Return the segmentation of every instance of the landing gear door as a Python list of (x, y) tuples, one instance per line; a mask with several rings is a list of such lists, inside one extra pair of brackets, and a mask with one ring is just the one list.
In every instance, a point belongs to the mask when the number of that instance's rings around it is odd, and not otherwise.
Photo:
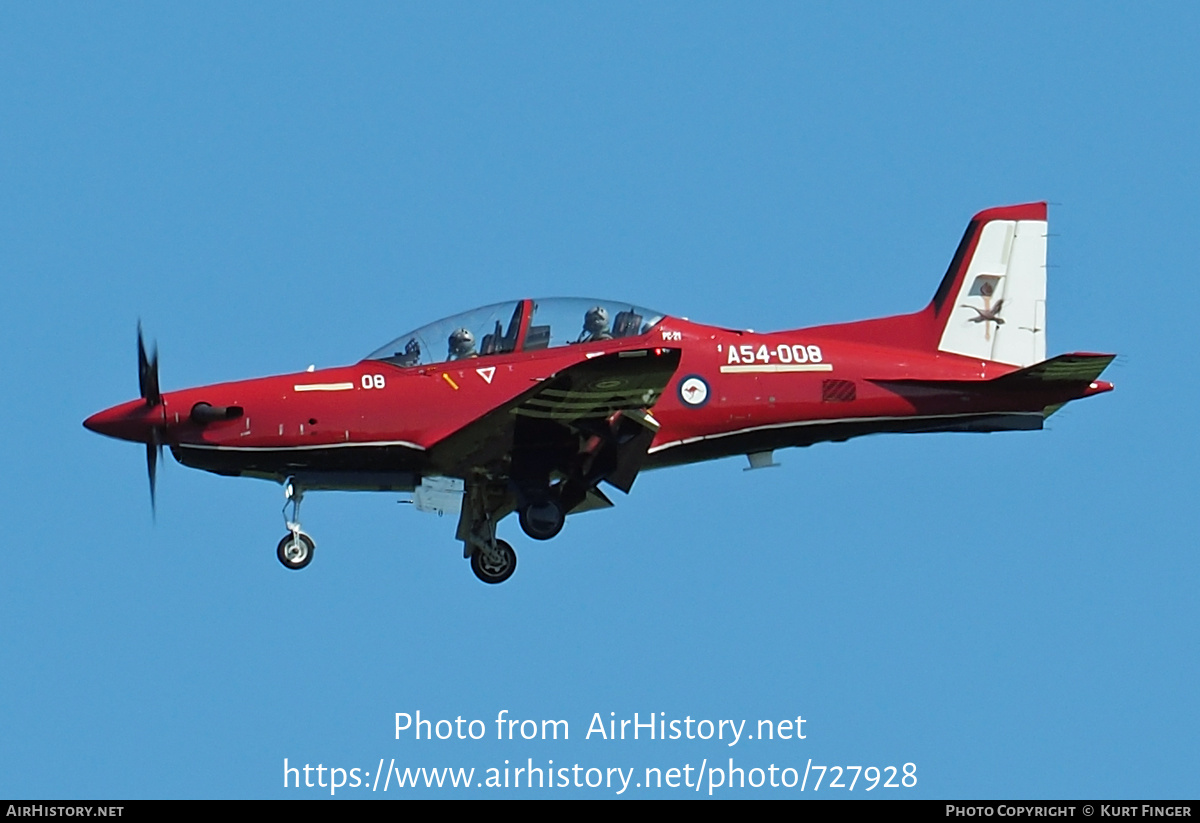
[(436, 513), (439, 515), (460, 513), (464, 490), (464, 483), (461, 479), (433, 476), (435, 477), (423, 477), (421, 483), (413, 492), (413, 503), (419, 511)]

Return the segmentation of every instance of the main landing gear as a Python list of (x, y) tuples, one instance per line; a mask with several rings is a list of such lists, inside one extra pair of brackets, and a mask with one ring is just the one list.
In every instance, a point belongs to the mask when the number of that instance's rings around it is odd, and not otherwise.
[(476, 547), (471, 554), (471, 567), (476, 576), (485, 583), (496, 584), (503, 582), (509, 578), (515, 571), (517, 558), (512, 546), (504, 540), (496, 539), (491, 547)]
[(520, 508), (518, 514), (520, 526), (529, 537), (536, 540), (549, 540), (556, 536), (562, 529), (565, 523), (566, 515), (560, 502), (556, 499), (549, 497), (535, 499)]
[[(293, 570), (303, 569), (311, 562), (315, 551), (315, 543), (311, 537), (302, 531), (299, 521), (299, 510), (304, 492), (289, 479), (284, 485), (285, 504), (283, 508), (285, 523), (289, 531), (280, 541), (277, 548), (277, 557), (284, 566)], [(290, 519), (286, 516), (289, 504), (292, 508), (292, 515)]]
[(473, 480), (466, 484), (456, 537), (464, 544), (464, 557), (469, 557), (472, 571), (483, 583), (496, 584), (506, 581), (514, 573), (517, 560), (515, 552), (510, 544), (496, 537), (496, 523), (513, 510), (514, 502), (512, 495), (503, 484), (490, 484), (483, 480)]

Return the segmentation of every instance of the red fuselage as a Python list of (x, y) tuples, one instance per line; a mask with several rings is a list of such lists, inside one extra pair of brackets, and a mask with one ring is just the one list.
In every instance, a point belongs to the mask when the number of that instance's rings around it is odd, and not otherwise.
[[(658, 346), (682, 350), (680, 365), (652, 411), (661, 426), (649, 450), (647, 468), (763, 451), (878, 432), (969, 431), (1040, 428), (1044, 410), (1083, 396), (1111, 390), (1111, 384), (1097, 380), (1084, 387), (1060, 382), (1001, 392), (988, 382), (1017, 370), (1012, 366), (927, 350), (918, 332), (921, 313), (881, 320), (772, 333), (727, 330), (667, 316), (646, 334), (627, 338), (403, 368), (381, 360), (365, 360), (352, 366), (232, 382), (167, 392), (156, 407), (137, 399), (98, 413), (84, 423), (91, 430), (122, 439), (149, 443), (156, 425), (180, 462), (219, 473), (284, 479), (299, 473), (371, 474), (364, 486), (406, 487), (424, 474), (456, 474), (456, 467), (434, 465), (425, 455), (435, 443), (549, 376), (593, 354)], [(229, 419), (195, 422), (192, 411), (198, 404), (241, 410)], [(863, 339), (876, 335), (891, 341), (884, 347)]]

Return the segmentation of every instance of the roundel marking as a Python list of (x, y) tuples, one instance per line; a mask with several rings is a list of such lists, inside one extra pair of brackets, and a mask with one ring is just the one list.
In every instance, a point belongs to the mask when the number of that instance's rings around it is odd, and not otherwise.
[(611, 378), (607, 379), (602, 379), (594, 382), (591, 387), (600, 390), (610, 390), (618, 388), (623, 385), (624, 381), (618, 378)]
[(688, 375), (678, 384), (678, 394), (681, 402), (688, 406), (697, 408), (705, 405), (709, 398), (710, 390), (706, 381), (698, 375)]

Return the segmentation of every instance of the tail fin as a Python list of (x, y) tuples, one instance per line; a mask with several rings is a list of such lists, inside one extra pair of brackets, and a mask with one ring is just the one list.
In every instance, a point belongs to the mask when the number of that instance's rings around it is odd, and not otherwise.
[(1046, 349), (1045, 330), (1047, 203), (1041, 202), (986, 210), (973, 217), (929, 308), (941, 333), (937, 350), (1023, 367), (1044, 361)]

